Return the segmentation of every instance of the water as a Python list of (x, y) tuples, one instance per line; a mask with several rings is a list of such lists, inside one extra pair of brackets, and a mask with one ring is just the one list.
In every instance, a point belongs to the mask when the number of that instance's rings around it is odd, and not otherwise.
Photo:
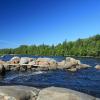
[[(100, 64), (100, 59), (90, 58), (76, 58), (78, 59), (82, 60), (80, 61), (82, 62), (90, 65), (93, 66), (92, 68), (84, 69), (78, 71), (74, 73), (68, 71), (60, 70), (52, 71), (48, 71), (30, 72), (31, 71), (27, 72), (10, 72), (6, 73), (6, 74), (2, 80), (1, 78), (1, 83), (4, 84), (4, 83), (7, 84), (11, 85), (12, 84), (22, 85), (33, 86), (37, 87), (42, 88), (50, 86), (55, 86), (67, 88), (83, 92), (100, 98), (100, 70), (95, 70), (97, 69), (93, 68), (96, 64)], [(58, 61), (60, 61), (65, 58), (63, 57), (53, 57)], [(0, 59), (8, 60), (8, 58), (10, 59), (11, 57), (6, 57), (7, 59), (2, 58)], [(31, 57), (33, 57), (32, 55)]]

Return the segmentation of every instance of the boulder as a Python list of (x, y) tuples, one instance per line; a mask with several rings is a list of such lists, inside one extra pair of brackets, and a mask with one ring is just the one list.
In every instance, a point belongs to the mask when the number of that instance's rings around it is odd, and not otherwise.
[(32, 61), (33, 61), (33, 58), (25, 57), (21, 57), (20, 62), (20, 64), (27, 64)]
[(18, 64), (20, 61), (20, 57), (14, 56), (16, 57), (11, 58), (10, 63), (11, 64)]
[(69, 69), (73, 68), (73, 65), (75, 67), (80, 64), (82, 63), (80, 61), (70, 57), (66, 57), (66, 59), (60, 62), (58, 62), (58, 67), (61, 68), (59, 67), (68, 69), (71, 68)]
[(40, 90), (32, 87), (22, 86), (0, 86), (0, 100), (36, 100), (38, 93)]
[(96, 98), (92, 96), (82, 93), (72, 90), (63, 88), (53, 87), (48, 87), (50, 88), (46, 88), (40, 91), (38, 96), (37, 100), (96, 100)]
[(53, 59), (49, 61), (49, 65), (54, 68), (56, 68), (58, 66), (58, 62), (57, 64), (56, 60)]
[(69, 62), (73, 65), (81, 64), (81, 62), (80, 61), (70, 57), (66, 57), (66, 63), (70, 63)]
[(95, 68), (99, 70), (100, 70), (100, 65), (96, 65)]
[(36, 64), (39, 65), (52, 67), (56, 67), (57, 65), (57, 64), (56, 60), (55, 60), (51, 58), (39, 58), (36, 60)]
[(62, 67), (62, 69), (66, 69), (73, 72), (77, 71), (79, 69), (83, 68), (87, 68), (92, 67), (86, 64), (82, 64), (80, 61), (70, 57), (66, 57), (66, 59), (60, 62), (58, 62), (58, 66), (57, 67), (61, 69)]

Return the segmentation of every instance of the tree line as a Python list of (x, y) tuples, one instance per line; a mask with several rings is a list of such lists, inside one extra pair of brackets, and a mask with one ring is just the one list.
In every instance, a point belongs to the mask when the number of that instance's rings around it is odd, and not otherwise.
[(13, 49), (12, 48), (4, 49), (0, 49), (0, 55), (9, 54), (25, 54), (37, 56), (68, 56), (66, 55), (75, 56), (89, 56), (100, 57), (100, 34), (99, 34), (95, 35), (95, 36), (84, 39), (79, 39), (75, 41), (69, 41), (69, 43), (66, 39), (63, 43), (60, 43), (56, 45), (51, 45), (53, 46), (43, 44), (38, 46), (36, 45), (22, 45), (17, 48)]

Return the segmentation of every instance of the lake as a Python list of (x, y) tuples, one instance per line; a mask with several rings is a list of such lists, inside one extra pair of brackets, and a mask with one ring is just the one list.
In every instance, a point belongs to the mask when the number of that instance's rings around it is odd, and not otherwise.
[[(7, 73), (6, 74), (0, 81), (1, 85), (7, 84), (10, 85), (12, 84), (32, 86), (42, 88), (50, 86), (55, 86), (67, 88), (83, 92), (100, 98), (100, 70), (97, 70), (94, 68), (93, 67), (98, 64), (100, 64), (100, 59), (94, 58), (75, 58), (78, 59), (83, 63), (88, 64), (92, 66), (94, 66), (91, 68), (79, 70), (78, 71), (73, 73), (68, 71), (60, 70), (50, 71), (46, 71), (30, 72), (32, 71), (24, 72), (16, 72), (12, 71)], [(0, 58), (1, 59), (6, 61), (11, 59), (14, 56), (8, 55), (5, 56)], [(61, 57), (57, 56), (58, 57), (51, 57), (53, 58), (57, 60), (57, 61), (61, 61), (61, 60), (65, 59), (65, 57)], [(38, 56), (28, 56), (29, 57), (38, 58)], [(19, 55), (21, 58), (21, 56), (25, 56), (27, 55)]]

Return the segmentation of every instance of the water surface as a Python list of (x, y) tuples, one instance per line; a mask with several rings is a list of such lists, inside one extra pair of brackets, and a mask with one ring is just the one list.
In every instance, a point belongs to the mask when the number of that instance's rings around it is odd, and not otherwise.
[[(90, 65), (93, 66), (92, 68), (85, 69), (79, 70), (77, 72), (73, 73), (68, 71), (60, 70), (52, 71), (48, 71), (30, 72), (31, 71), (27, 72), (16, 72), (12, 71), (7, 73), (6, 74), (3, 79), (2, 78), (0, 82), (3, 84), (11, 84), (24, 85), (33, 86), (37, 87), (42, 88), (50, 86), (55, 86), (67, 88), (83, 92), (100, 98), (100, 70), (97, 70), (94, 68), (93, 67), (97, 64), (100, 64), (100, 59), (92, 58), (76, 58), (80, 60), (81, 60), (82, 63), (85, 63)], [(58, 61), (60, 61), (64, 59), (64, 57), (52, 57)], [(12, 57), (5, 57), (0, 59), (8, 60)], [(30, 57), (34, 57), (36, 56), (32, 56)]]

